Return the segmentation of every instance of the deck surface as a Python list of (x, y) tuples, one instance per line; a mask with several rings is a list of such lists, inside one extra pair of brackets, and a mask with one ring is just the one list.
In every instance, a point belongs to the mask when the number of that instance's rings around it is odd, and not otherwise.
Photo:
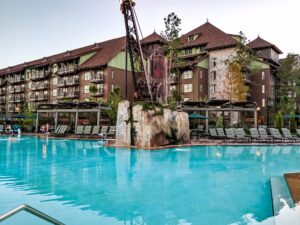
[(291, 174), (286, 174), (284, 175), (287, 183), (293, 200), (295, 204), (296, 204), (300, 203), (300, 173), (289, 173)]

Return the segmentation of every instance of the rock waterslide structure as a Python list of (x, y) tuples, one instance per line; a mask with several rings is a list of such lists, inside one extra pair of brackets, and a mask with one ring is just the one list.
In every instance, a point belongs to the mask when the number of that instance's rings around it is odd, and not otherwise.
[(184, 112), (171, 111), (170, 109), (156, 107), (155, 109), (146, 111), (142, 105), (138, 104), (131, 107), (129, 101), (123, 101), (119, 103), (118, 110), (117, 125), (116, 144), (120, 146), (135, 146), (141, 148), (146, 148), (164, 146), (172, 144), (177, 144), (190, 143), (189, 121), (188, 114)]

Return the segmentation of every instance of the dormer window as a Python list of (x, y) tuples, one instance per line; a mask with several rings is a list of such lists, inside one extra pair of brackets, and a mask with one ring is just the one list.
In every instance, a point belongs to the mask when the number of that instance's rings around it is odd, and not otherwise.
[(192, 35), (188, 36), (188, 42), (190, 42), (195, 40), (199, 37), (198, 33), (197, 35)]
[(212, 67), (216, 67), (217, 65), (217, 59), (216, 58), (212, 58)]

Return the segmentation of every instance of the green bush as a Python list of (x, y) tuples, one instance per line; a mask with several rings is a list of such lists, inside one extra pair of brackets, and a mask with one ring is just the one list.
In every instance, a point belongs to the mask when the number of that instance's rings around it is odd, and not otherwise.
[(293, 113), (291, 113), (290, 116), (290, 129), (291, 133), (296, 133), (297, 125), (295, 118), (295, 114)]
[(280, 129), (282, 128), (283, 124), (283, 118), (281, 112), (279, 112), (276, 114), (275, 123), (275, 128)]

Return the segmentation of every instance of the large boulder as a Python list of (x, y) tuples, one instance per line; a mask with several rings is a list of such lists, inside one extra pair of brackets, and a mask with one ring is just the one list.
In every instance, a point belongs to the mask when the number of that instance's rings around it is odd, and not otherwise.
[(174, 112), (169, 109), (163, 109), (157, 108), (154, 110), (144, 111), (143, 106), (138, 104), (132, 107), (131, 118), (132, 124), (124, 121), (129, 120), (126, 118), (130, 118), (130, 108), (128, 102), (121, 102), (119, 106), (117, 128), (117, 145), (121, 145), (128, 146), (131, 140), (135, 140), (132, 144), (138, 147), (143, 148), (165, 146), (175, 142), (178, 143), (188, 143), (190, 139), (189, 130), (189, 123), (188, 114), (183, 112)]
[(118, 104), (118, 111), (116, 129), (116, 144), (122, 146), (131, 146), (131, 127), (132, 125), (130, 121), (130, 105), (129, 101), (123, 101)]

